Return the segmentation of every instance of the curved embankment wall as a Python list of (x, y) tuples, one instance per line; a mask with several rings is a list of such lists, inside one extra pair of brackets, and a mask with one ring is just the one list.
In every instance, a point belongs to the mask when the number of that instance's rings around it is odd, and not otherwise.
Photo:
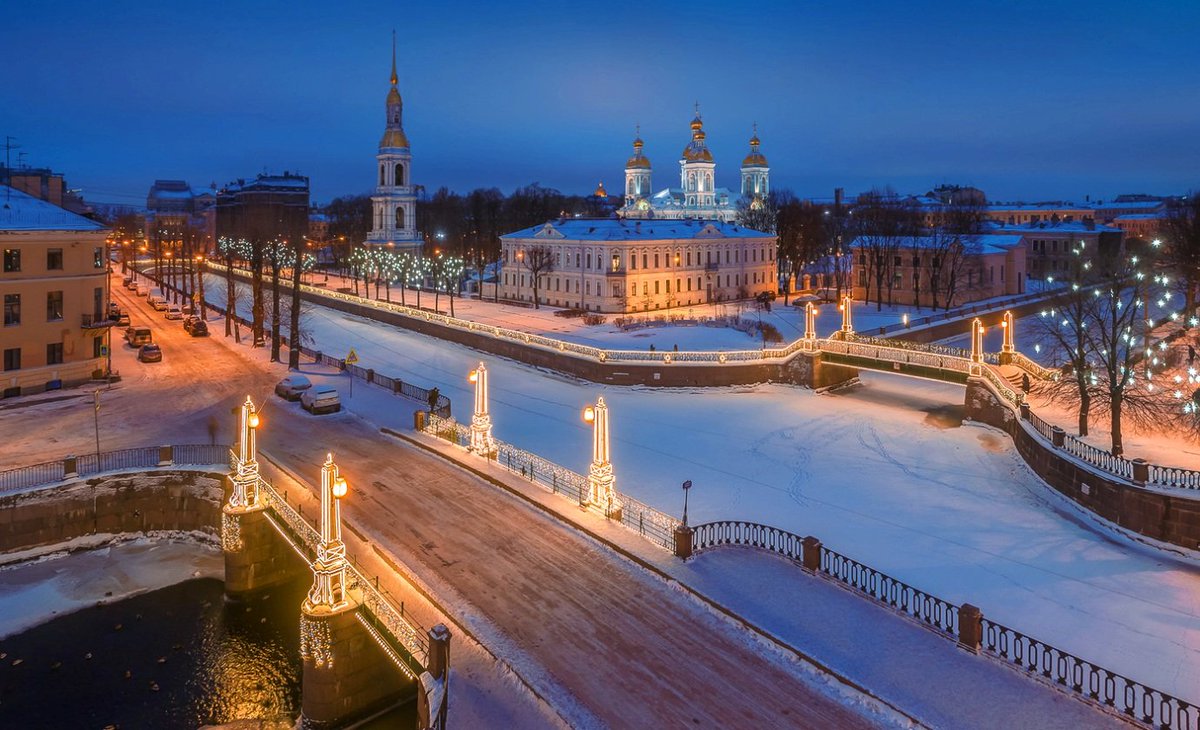
[(1078, 461), (1038, 436), (1032, 427), (1022, 419), (1019, 412), (1006, 405), (983, 381), (972, 378), (967, 384), (966, 414), (969, 418), (1004, 430), (1012, 437), (1018, 452), (1029, 467), (1053, 489), (1102, 519), (1125, 530), (1159, 541), (1195, 551), (1200, 548), (1200, 496), (1189, 491), (1150, 488), (1102, 471)]
[(203, 532), (219, 540), (223, 494), (222, 474), (182, 470), (96, 476), (53, 487), (0, 496), (0, 553), (7, 553), (63, 543), (92, 534), (114, 534), (164, 531)]

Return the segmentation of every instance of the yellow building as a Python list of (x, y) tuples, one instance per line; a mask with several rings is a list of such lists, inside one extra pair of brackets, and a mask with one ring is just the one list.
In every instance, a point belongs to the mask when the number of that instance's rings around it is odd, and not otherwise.
[(14, 189), (0, 186), (0, 298), (3, 302), (3, 325), (0, 329), (0, 393), (8, 397), (81, 382), (103, 374), (106, 368), (104, 349), (109, 343), (106, 229), (98, 223)]

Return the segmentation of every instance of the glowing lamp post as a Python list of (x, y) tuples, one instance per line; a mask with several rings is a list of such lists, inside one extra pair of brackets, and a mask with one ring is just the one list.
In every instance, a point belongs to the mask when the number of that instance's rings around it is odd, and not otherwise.
[(815, 349), (816, 332), (815, 325), (817, 310), (812, 302), (808, 302), (805, 307), (805, 317), (804, 348), (810, 351)]
[(594, 505), (602, 509), (608, 517), (620, 519), (620, 506), (615, 495), (615, 480), (610, 459), (608, 408), (601, 396), (594, 406), (590, 405), (583, 410), (583, 420), (593, 426), (593, 454), (588, 476), (588, 492), (584, 497), (584, 506)]
[(844, 336), (850, 335), (854, 332), (852, 324), (852, 301), (850, 296), (846, 294), (843, 298), (839, 308), (842, 314), (842, 322), (841, 331)]
[(1015, 337), (1015, 325), (1013, 316), (1011, 311), (1006, 311), (1001, 324), (1003, 331), (1003, 336), (1002, 353), (1011, 356), (1015, 351), (1015, 347), (1014, 343)]
[(250, 510), (259, 508), (257, 483), (259, 472), (256, 449), (256, 432), (261, 422), (260, 417), (251, 399), (248, 395), (240, 410), (238, 456), (235, 473), (232, 479), (233, 485), (229, 500), (228, 507), (234, 510)]
[(333, 612), (341, 610), (349, 605), (346, 595), (346, 550), (341, 534), (340, 500), (348, 494), (348, 482), (339, 475), (338, 466), (332, 461), (332, 454), (328, 454), (327, 459), (322, 468), (320, 542), (317, 547), (317, 559), (312, 565), (314, 583), (302, 608), (309, 613), (324, 611)]
[(969, 374), (973, 376), (979, 376), (982, 374), (983, 354), (983, 338), (985, 329), (979, 318), (974, 318), (971, 325), (971, 349), (970, 358), (971, 360)]
[(486, 456), (493, 450), (492, 431), (488, 403), (488, 374), (484, 363), (480, 362), (475, 370), (470, 373), (469, 380), (475, 387), (474, 412), (472, 418), (470, 432), (470, 447), (472, 451)]

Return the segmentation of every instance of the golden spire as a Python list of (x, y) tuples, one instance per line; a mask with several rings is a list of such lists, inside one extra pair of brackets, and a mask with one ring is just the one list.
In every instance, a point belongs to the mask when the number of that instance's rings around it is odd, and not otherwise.
[(397, 85), (398, 79), (396, 69), (396, 48), (395, 31), (393, 30), (392, 64), (391, 71), (390, 82), (393, 87)]

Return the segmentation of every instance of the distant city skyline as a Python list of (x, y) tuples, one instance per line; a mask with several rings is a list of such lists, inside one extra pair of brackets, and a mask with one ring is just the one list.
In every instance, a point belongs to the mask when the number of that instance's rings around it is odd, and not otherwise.
[(720, 186), (738, 189), (737, 174), (755, 122), (775, 187), (806, 197), (828, 197), (837, 186), (852, 195), (878, 185), (916, 194), (943, 183), (978, 186), (994, 200), (1109, 199), (1119, 193), (1177, 194), (1200, 188), (1200, 98), (1192, 92), (1200, 55), (1191, 33), (1200, 23), (1200, 5), (1182, 2), (1005, 4), (931, 1), (897, 7), (881, 2), (819, 9), (764, 2), (751, 9), (712, 2), (629, 7), (598, 13), (593, 6), (457, 4), (454, 11), (396, 3), (276, 3), (216, 16), (211, 6), (123, 3), (102, 9), (76, 1), (11, 8), (10, 73), (0, 93), (0, 134), (14, 137), (26, 164), (58, 170), (91, 202), (142, 205), (155, 178), (186, 179), (196, 190), (263, 172), (300, 172), (311, 177), (314, 202), (371, 191), (390, 65), (391, 27), (397, 29), (404, 124), (413, 149), (412, 181), (428, 190), (497, 187), (506, 193), (533, 181), (572, 194), (589, 194), (599, 181), (618, 194), (637, 124), (659, 188), (678, 185), (678, 155), (688, 140), (694, 101), (699, 102)]

